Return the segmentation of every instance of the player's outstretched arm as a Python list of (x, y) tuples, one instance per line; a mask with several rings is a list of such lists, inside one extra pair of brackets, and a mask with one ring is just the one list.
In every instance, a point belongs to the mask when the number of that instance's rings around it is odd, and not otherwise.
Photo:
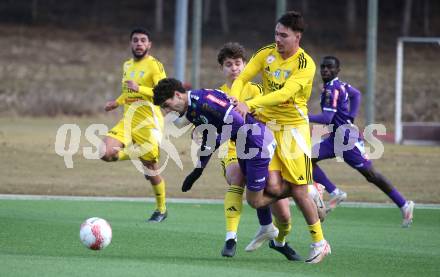
[(104, 106), (105, 111), (110, 111), (117, 108), (119, 105), (116, 100), (111, 100), (113, 101), (108, 101), (105, 106), (105, 108)]

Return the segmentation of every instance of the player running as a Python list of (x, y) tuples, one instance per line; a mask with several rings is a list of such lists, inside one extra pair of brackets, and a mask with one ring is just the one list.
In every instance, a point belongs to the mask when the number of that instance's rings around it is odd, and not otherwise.
[[(243, 195), (245, 184), (245, 178), (241, 171), (238, 161), (234, 142), (229, 141), (226, 155), (222, 159), (221, 163), (223, 168), (224, 175), (229, 187), (224, 199), (224, 208), (226, 227), (226, 233), (225, 244), (221, 252), (222, 256), (229, 257), (233, 257), (236, 251), (237, 237), (237, 232), (241, 214)], [(258, 248), (264, 241), (273, 239), (281, 243), (285, 242), (285, 239), (291, 230), (290, 211), (289, 203), (288, 199), (282, 199), (272, 204), (270, 208), (257, 209), (257, 214), (259, 219), (260, 227), (259, 233), (256, 237), (256, 241), (250, 244), (245, 250), (252, 251)], [(245, 50), (243, 46), (235, 42), (228, 42), (219, 51), (217, 58), (226, 82), (219, 89), (229, 95), (232, 84), (244, 68), (246, 63)], [(262, 89), (261, 85), (250, 82), (248, 82), (241, 93), (239, 101), (244, 101), (252, 99), (261, 95)], [(286, 243), (282, 246), (274, 248), (283, 254), (288, 260), (299, 260), (302, 258)], [(275, 217), (275, 223), (276, 227), (272, 224), (271, 209)]]
[[(152, 44), (149, 33), (144, 29), (139, 28), (133, 30), (130, 35), (130, 42), (133, 58), (126, 61), (123, 66), (122, 91), (120, 96), (115, 100), (106, 103), (105, 110), (110, 111), (122, 105), (124, 106), (124, 113), (123, 117), (108, 133), (104, 140), (104, 145), (102, 146), (103, 160), (108, 162), (126, 160), (136, 156), (148, 170), (144, 177), (151, 183), (156, 199), (156, 209), (147, 222), (161, 222), (166, 219), (167, 215), (165, 196), (165, 180), (156, 172), (159, 168), (159, 145), (162, 134), (163, 124), (163, 117), (159, 107), (152, 105), (153, 92), (152, 88), (162, 79), (166, 77), (163, 66), (159, 61), (149, 54)], [(141, 153), (136, 154), (130, 150), (133, 145), (138, 145), (141, 149)]]
[(319, 263), (325, 256), (331, 252), (329, 243), (325, 240), (315, 204), (308, 194), (308, 184), (312, 184), (311, 151), (307, 104), (312, 90), (312, 85), (315, 72), (315, 65), (312, 59), (299, 45), (304, 29), (304, 23), (302, 15), (294, 10), (283, 15), (277, 22), (275, 29), (275, 43), (266, 46), (257, 51), (238, 78), (233, 83), (231, 95), (239, 99), (245, 84), (261, 72), (263, 84), (263, 96), (237, 104), (236, 110), (244, 116), (249, 112), (253, 112), (262, 109), (258, 113), (258, 119), (264, 122), (273, 131), (278, 146), (270, 164), (269, 187), (287, 185), (291, 190), (291, 195), (302, 212), (307, 223), (312, 238), (311, 251), (306, 263)]
[[(321, 96), (321, 114), (309, 116), (310, 122), (328, 125), (332, 123), (332, 131), (329, 136), (320, 143), (313, 147), (313, 177), (315, 181), (325, 186), (326, 191), (330, 194), (329, 205), (329, 212), (333, 209), (341, 202), (346, 199), (347, 194), (334, 185), (316, 163), (322, 160), (333, 158), (339, 156), (349, 165), (363, 175), (368, 181), (376, 186), (381, 190), (400, 208), (403, 218), (402, 227), (408, 227), (412, 224), (413, 216), (414, 202), (406, 200), (394, 186), (382, 175), (374, 169), (371, 161), (366, 157), (364, 149), (364, 142), (359, 136), (357, 131), (353, 133), (349, 131), (357, 115), (361, 100), (361, 93), (349, 84), (340, 81), (337, 76), (340, 71), (340, 61), (334, 56), (325, 56), (320, 66), (320, 72), (324, 85)], [(339, 151), (334, 141), (339, 141), (345, 145), (352, 144), (354, 148), (344, 151)]]

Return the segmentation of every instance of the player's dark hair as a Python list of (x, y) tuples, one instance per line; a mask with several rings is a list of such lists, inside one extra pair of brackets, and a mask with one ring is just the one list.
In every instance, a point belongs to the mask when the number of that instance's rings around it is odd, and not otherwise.
[(138, 27), (136, 28), (135, 28), (131, 31), (130, 36), (130, 40), (131, 40), (134, 34), (143, 34), (147, 36), (149, 41), (151, 41), (151, 36), (149, 32), (146, 29)]
[(184, 93), (186, 92), (180, 81), (176, 79), (172, 78), (163, 78), (153, 89), (153, 101), (154, 105), (158, 105), (159, 106), (163, 104), (166, 100), (171, 98), (174, 97), (175, 91), (182, 92), (180, 93)]
[(299, 32), (303, 33), (305, 29), (305, 25), (303, 17), (301, 13), (296, 11), (288, 11), (279, 18), (277, 22), (289, 28), (293, 31)]
[(217, 59), (219, 64), (222, 65), (227, 58), (236, 59), (240, 58), (244, 61), (246, 61), (245, 51), (244, 47), (240, 44), (236, 42), (229, 42), (225, 44), (224, 44), (222, 48), (220, 50), (218, 54)]
[(336, 63), (335, 64), (337, 67), (338, 69), (340, 66), (340, 62), (338, 58), (334, 56), (327, 56), (323, 57), (323, 60), (332, 60)]

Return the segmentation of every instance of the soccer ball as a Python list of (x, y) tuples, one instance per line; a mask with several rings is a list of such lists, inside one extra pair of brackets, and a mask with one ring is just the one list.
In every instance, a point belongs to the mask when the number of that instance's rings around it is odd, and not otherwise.
[(315, 182), (313, 185), (308, 185), (308, 193), (312, 199), (315, 203), (317, 208), (317, 212), (321, 222), (323, 222), (326, 216), (326, 207), (323, 200), (322, 195), (324, 188), (321, 184)]
[(95, 250), (99, 250), (103, 249), (109, 245), (111, 241), (112, 237), (112, 231), (111, 227), (107, 221), (101, 218), (93, 217), (86, 220), (81, 224), (80, 229), (80, 239), (83, 245), (90, 249)]

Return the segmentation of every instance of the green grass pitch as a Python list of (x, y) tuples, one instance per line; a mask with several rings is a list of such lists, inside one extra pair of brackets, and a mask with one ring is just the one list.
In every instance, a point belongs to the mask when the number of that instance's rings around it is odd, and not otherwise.
[[(169, 218), (161, 224), (150, 224), (143, 222), (154, 208), (151, 203), (112, 201), (14, 200), (0, 200), (0, 276), (180, 276), (219, 276), (223, 277), (236, 276), (387, 276), (440, 276), (440, 209), (416, 209), (414, 225), (408, 229), (400, 228), (401, 218), (399, 210), (394, 208), (358, 208), (340, 207), (328, 217), (324, 224), (325, 235), (332, 247), (332, 254), (325, 259), (323, 263), (315, 265), (287, 261), (284, 257), (265, 246), (253, 253), (244, 252), (244, 248), (259, 227), (255, 213), (249, 206), (245, 206), (240, 226), (237, 253), (233, 259), (220, 257), (224, 236), (223, 206), (219, 204), (169, 204)], [(93, 216), (106, 218), (113, 228), (113, 242), (103, 251), (88, 250), (79, 242), (79, 227), (82, 221)], [(290, 244), (304, 256), (308, 255), (310, 239), (303, 218), (296, 208), (292, 206), (293, 230), (289, 237)]]

